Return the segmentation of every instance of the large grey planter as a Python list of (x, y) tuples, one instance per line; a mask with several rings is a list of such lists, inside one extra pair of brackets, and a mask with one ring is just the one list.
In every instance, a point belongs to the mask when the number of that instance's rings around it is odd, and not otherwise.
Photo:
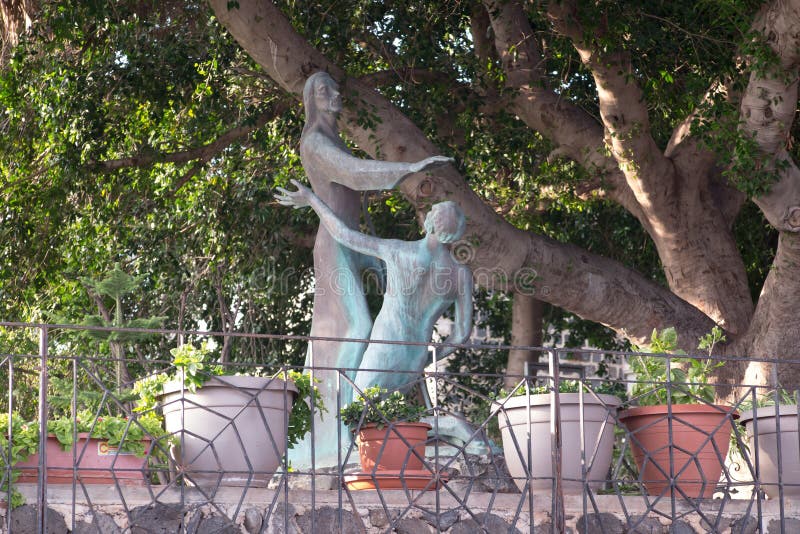
[(199, 486), (250, 486), (265, 487), (279, 465), (286, 450), (288, 419), (293, 402), (298, 393), (293, 383), (277, 379), (242, 376), (213, 377), (194, 393), (184, 389), (179, 381), (165, 383), (162, 405), (167, 432), (177, 437), (180, 445), (175, 459), (190, 481)]
[[(525, 396), (511, 397), (505, 401), (505, 411), (498, 414), (506, 465), (521, 492), (528, 482), (525, 468), (528, 463), (528, 445), (532, 462), (530, 473), (532, 490), (551, 490), (553, 474), (551, 457), (550, 394), (530, 395), (530, 441), (528, 437), (528, 402)], [(614, 440), (614, 416), (620, 403), (617, 397), (609, 395), (598, 395), (601, 402), (591, 394), (585, 393), (583, 397), (584, 450), (589, 486), (594, 489), (600, 487), (607, 478), (612, 459)], [(579, 393), (560, 393), (560, 407), (562, 446), (562, 480), (564, 493), (581, 493), (583, 488), (582, 480), (584, 476), (581, 463), (580, 416)]]
[[(775, 405), (757, 409), (757, 420), (753, 410), (743, 412), (740, 417), (740, 423), (744, 424), (748, 438), (749, 456), (755, 470), (757, 467), (758, 478), (765, 493), (771, 498), (779, 498), (779, 482), (783, 484), (783, 496), (800, 496), (800, 443), (798, 439), (798, 410), (796, 405), (781, 405), (778, 412), (780, 419), (780, 441), (778, 438)], [(780, 442), (780, 481), (778, 468), (779, 462), (778, 445)], [(757, 426), (757, 441), (755, 434)], [(757, 477), (754, 471), (753, 478)]]

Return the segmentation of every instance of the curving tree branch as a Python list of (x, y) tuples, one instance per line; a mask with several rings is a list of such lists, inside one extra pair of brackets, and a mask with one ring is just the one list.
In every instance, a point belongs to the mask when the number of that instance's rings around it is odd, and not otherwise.
[(495, 43), (506, 73), (506, 85), (514, 91), (509, 102), (520, 119), (533, 129), (540, 132), (557, 145), (557, 154), (575, 161), (587, 169), (592, 177), (589, 182), (581, 185), (581, 191), (601, 190), (610, 198), (621, 205), (639, 219), (646, 228), (650, 225), (616, 161), (606, 154), (603, 128), (591, 115), (546, 87), (542, 70), (543, 58), (524, 9), (518, 1), (485, 0), (484, 4), (491, 20)]
[(94, 162), (90, 162), (90, 166), (102, 172), (112, 172), (124, 168), (145, 168), (157, 163), (168, 163), (183, 164), (197, 160), (203, 163), (207, 162), (227, 147), (264, 126), (269, 122), (284, 113), (288, 108), (288, 103), (283, 101), (272, 104), (269, 109), (257, 116), (251, 123), (240, 125), (229, 130), (210, 143), (182, 151), (167, 153), (159, 153), (151, 151), (124, 158)]
[(429, 82), (444, 83), (455, 87), (457, 84), (453, 78), (444, 73), (427, 69), (408, 67), (377, 71), (366, 74), (359, 77), (359, 81), (369, 86), (374, 87), (390, 84), (395, 84), (399, 82), (415, 84), (421, 84)]
[(754, 25), (754, 29), (767, 38), (766, 42), (777, 56), (778, 63), (771, 68), (754, 68), (741, 102), (742, 130), (751, 137), (767, 157), (768, 165), (778, 176), (778, 182), (773, 184), (769, 192), (754, 199), (772, 225), (780, 231), (800, 232), (800, 170), (787, 149), (790, 132), (798, 101), (798, 80), (800, 61), (800, 0), (775, 0), (763, 10)]
[(670, 160), (664, 156), (652, 137), (648, 113), (642, 93), (634, 79), (628, 54), (624, 52), (605, 52), (589, 39), (577, 16), (578, 6), (573, 0), (558, 3), (554, 2), (548, 5), (548, 14), (558, 32), (570, 38), (584, 65), (589, 68), (594, 78), (599, 102), (600, 113), (606, 133), (606, 142), (636, 197), (651, 220), (663, 219), (663, 209), (668, 209), (668, 203), (663, 201), (672, 195), (677, 184), (675, 169)]

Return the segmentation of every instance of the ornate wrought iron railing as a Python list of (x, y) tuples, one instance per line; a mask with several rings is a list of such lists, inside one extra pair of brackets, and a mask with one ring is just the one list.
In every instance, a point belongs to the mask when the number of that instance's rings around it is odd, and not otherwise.
[[(433, 363), (423, 375), (415, 375), (406, 396), (419, 402), (431, 430), (418, 439), (398, 434), (394, 421), (383, 421), (383, 431), (406, 448), (395, 453), (379, 440), (376, 462), (394, 460), (389, 468), (360, 461), (358, 440), (342, 425), (322, 436), (313, 420), (303, 450), (285, 455), (294, 385), (278, 379), (291, 369), (334, 379), (318, 386), (343, 391), (354, 387), (351, 370), (282, 366), (265, 369), (263, 363), (234, 362), (229, 366), (241, 376), (213, 379), (201, 387), (216, 394), (232, 393), (239, 403), (217, 398), (210, 405), (196, 395), (190, 379), (199, 362), (176, 368), (172, 360), (141, 357), (130, 362), (132, 376), (116, 383), (117, 361), (104, 355), (71, 354), (71, 346), (53, 332), (88, 330), (87, 326), (1, 323), (4, 347), (0, 348), (0, 377), (7, 385), (0, 417), (0, 532), (101, 532), (149, 532), (153, 526), (179, 532), (387, 532), (526, 532), (620, 532), (624, 531), (797, 532), (800, 507), (800, 462), (798, 391), (780, 390), (779, 403), (768, 402), (775, 385), (727, 385), (726, 402), (704, 400), (709, 386), (683, 379), (676, 356), (533, 347), (542, 357), (514, 381), (513, 392), (500, 392), (505, 377), (472, 369), (451, 369), (436, 361), (436, 344), (431, 345)], [(592, 373), (599, 356), (620, 364), (640, 356), (676, 372), (644, 379), (627, 374), (599, 377)], [(306, 337), (146, 330), (171, 341), (212, 339), (229, 334), (256, 342), (308, 342)], [(315, 444), (336, 442), (336, 460), (326, 464), (316, 461)], [(164, 372), (182, 379), (151, 405), (136, 400), (164, 389)], [(336, 394), (324, 417), (333, 419), (350, 400)], [(9, 340), (38, 338), (38, 350), (17, 350)], [(469, 345), (462, 351), (508, 351), (509, 346)], [(316, 411), (313, 392), (295, 400)], [(667, 400), (663, 408), (648, 406), (656, 396)], [(739, 357), (701, 362), (742, 362)], [(800, 361), (781, 360), (781, 365), (799, 365)], [(241, 375), (260, 375), (258, 382)]]

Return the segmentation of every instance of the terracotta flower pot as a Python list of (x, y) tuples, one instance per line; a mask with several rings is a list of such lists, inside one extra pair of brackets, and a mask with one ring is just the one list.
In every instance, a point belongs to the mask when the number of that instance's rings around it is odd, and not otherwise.
[[(611, 465), (614, 440), (614, 416), (621, 400), (612, 395), (598, 395), (599, 399), (588, 393), (583, 394), (584, 452), (587, 471), (586, 476), (592, 489), (600, 487), (606, 479)], [(528, 481), (526, 471), (528, 460), (527, 444), (528, 420), (528, 402), (526, 396), (516, 396), (506, 400), (498, 417), (506, 463), (517, 487), (522, 491)], [(531, 438), (530, 451), (532, 462), (530, 471), (532, 490), (551, 490), (553, 482), (550, 431), (550, 393), (530, 395)], [(582, 480), (584, 475), (581, 463), (581, 449), (580, 406), (578, 393), (560, 393), (562, 446), (562, 470), (563, 490), (568, 493), (582, 493), (584, 486)]]
[[(667, 405), (636, 407), (621, 413), (620, 420), (628, 429), (631, 448), (640, 472), (640, 479), (649, 495), (668, 495), (674, 498), (711, 498), (720, 477), (729, 446), (732, 420), (739, 416), (735, 413), (731, 414), (729, 408), (723, 406), (694, 404), (672, 405), (670, 418)], [(676, 479), (674, 494), (670, 492), (670, 478)]]
[(221, 486), (248, 486), (265, 487), (277, 469), (286, 450), (289, 414), (298, 391), (293, 383), (274, 378), (242, 376), (221, 376), (212, 378), (194, 393), (183, 389), (181, 382), (171, 382), (164, 385), (161, 399), (167, 432), (178, 438), (180, 445), (180, 458), (175, 459), (194, 484), (211, 487)]
[[(79, 484), (106, 484), (143, 485), (146, 474), (147, 456), (140, 457), (128, 452), (120, 452), (114, 447), (109, 446), (108, 441), (95, 438), (88, 438), (88, 433), (79, 433), (77, 441), (70, 450), (65, 451), (54, 435), (49, 435), (46, 444), (46, 471), (48, 484), (71, 484), (73, 479), (73, 453), (75, 457), (76, 479)], [(13, 467), (21, 472), (17, 481), (21, 483), (38, 483), (38, 475), (39, 453), (29, 456), (26, 461), (18, 463)], [(150, 439), (145, 437), (145, 452), (150, 448)]]
[(359, 430), (357, 441), (361, 465), (364, 472), (381, 471), (391, 471), (395, 472), (412, 471), (419, 471), (423, 469), (427, 437), (427, 433), (431, 428), (430, 424), (422, 423), (396, 422), (379, 429), (376, 425), (371, 423), (366, 425)]
[[(752, 410), (741, 413), (740, 422), (745, 425), (748, 438), (749, 456), (752, 464), (757, 470), (759, 480), (765, 493), (772, 498), (780, 498), (779, 483), (783, 484), (783, 496), (800, 496), (800, 445), (798, 441), (798, 407), (794, 405), (783, 405), (779, 407), (780, 427), (780, 440), (778, 434), (777, 419), (774, 405), (757, 409), (757, 418)], [(779, 443), (780, 442), (780, 471), (779, 468)]]

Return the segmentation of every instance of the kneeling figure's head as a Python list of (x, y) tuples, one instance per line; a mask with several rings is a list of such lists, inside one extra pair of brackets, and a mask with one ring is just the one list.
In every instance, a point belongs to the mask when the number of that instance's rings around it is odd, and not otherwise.
[(456, 241), (461, 238), (465, 231), (466, 223), (463, 213), (456, 203), (451, 201), (446, 201), (433, 205), (425, 220), (424, 225), (426, 233), (435, 235), (441, 243), (451, 243)]

